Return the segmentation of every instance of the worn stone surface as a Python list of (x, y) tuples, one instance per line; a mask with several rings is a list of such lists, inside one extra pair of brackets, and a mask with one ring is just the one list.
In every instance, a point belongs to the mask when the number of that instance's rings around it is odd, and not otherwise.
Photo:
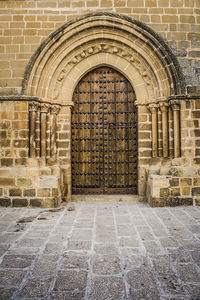
[[(148, 299), (146, 300), (198, 299), (200, 290), (199, 249), (200, 207), (152, 208), (147, 204), (135, 202), (73, 202), (74, 210), (69, 212), (68, 206), (63, 206), (61, 210), (17, 208), (1, 208), (0, 213), (0, 299), (46, 299), (105, 300), (110, 299), (117, 300)], [(113, 238), (109, 239), (106, 230), (110, 233)]]

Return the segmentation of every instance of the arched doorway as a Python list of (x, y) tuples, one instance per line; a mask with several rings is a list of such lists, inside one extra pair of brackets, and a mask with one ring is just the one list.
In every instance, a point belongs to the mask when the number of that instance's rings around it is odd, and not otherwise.
[[(64, 198), (71, 200), (72, 182), (79, 175), (83, 177), (92, 172), (89, 176), (95, 178), (97, 169), (90, 171), (94, 161), (88, 161), (89, 170), (85, 171), (83, 162), (79, 162), (80, 168), (75, 166), (71, 159), (71, 151), (76, 146), (71, 146), (71, 142), (77, 142), (71, 140), (71, 111), (74, 104), (74, 90), (83, 76), (90, 70), (99, 66), (109, 66), (117, 70), (127, 78), (134, 89), (137, 100), (134, 104), (137, 108), (138, 126), (137, 172), (138, 176), (137, 194), (144, 199), (154, 197), (159, 200), (160, 193), (152, 184), (150, 165), (155, 164), (161, 166), (174, 157), (180, 157), (180, 112), (186, 90), (180, 66), (176, 58), (164, 40), (146, 25), (127, 16), (104, 12), (100, 12), (80, 17), (65, 24), (55, 31), (44, 41), (31, 58), (25, 72), (20, 100), (34, 101), (29, 106), (30, 137), (29, 141), (30, 157), (43, 158), (44, 165), (50, 159), (51, 164), (55, 163), (59, 165), (60, 171), (60, 180)], [(83, 104), (81, 117), (86, 118), (87, 114), (84, 110), (89, 104)], [(122, 130), (115, 127), (111, 129), (114, 135)], [(119, 189), (126, 188), (126, 194), (129, 187), (124, 185), (125, 180), (120, 185)], [(116, 183), (115, 184), (113, 192), (119, 193)], [(149, 186), (155, 193), (148, 192), (148, 182), (150, 182)], [(118, 176), (120, 171), (114, 171), (112, 175)], [(103, 193), (108, 192), (108, 187), (104, 186)], [(79, 195), (82, 184), (79, 179)], [(111, 157), (113, 164), (118, 158)], [(125, 170), (120, 178), (127, 175)], [(83, 153), (92, 154), (82, 149)], [(109, 165), (104, 163), (103, 166), (112, 167)], [(107, 178), (107, 174), (100, 174)], [(108, 118), (113, 115), (108, 113)], [(102, 172), (107, 172), (105, 167)], [(75, 174), (81, 172), (86, 174)], [(93, 117), (97, 115), (89, 114)]]
[(74, 92), (73, 97), (74, 106), (72, 110), (72, 194), (137, 194), (137, 117), (135, 103), (135, 93), (130, 83), (121, 73), (109, 67), (102, 66), (95, 69), (86, 74), (79, 82)]

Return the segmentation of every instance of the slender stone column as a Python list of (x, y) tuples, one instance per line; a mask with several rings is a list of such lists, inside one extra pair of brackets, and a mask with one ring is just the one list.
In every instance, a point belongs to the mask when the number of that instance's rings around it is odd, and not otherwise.
[(46, 158), (46, 138), (47, 122), (47, 114), (49, 109), (49, 105), (45, 103), (42, 103), (40, 107), (41, 109), (41, 156), (42, 158)]
[(180, 104), (178, 100), (171, 100), (170, 103), (173, 111), (173, 115), (174, 131), (174, 156), (175, 158), (180, 157)]
[(31, 158), (35, 158), (36, 156), (36, 113), (38, 109), (38, 103), (36, 102), (32, 102), (29, 104), (30, 120), (29, 118), (30, 126), (30, 139), (29, 143), (30, 143), (29, 147), (30, 151), (30, 156)]
[(174, 139), (173, 124), (173, 118), (172, 109), (170, 105), (169, 108), (168, 114), (169, 126), (169, 156), (172, 158), (174, 155)]
[(159, 157), (163, 157), (163, 152), (162, 137), (162, 115), (159, 107), (158, 112), (158, 155)]
[(51, 108), (51, 148), (50, 146), (51, 153), (51, 157), (54, 158), (56, 157), (56, 150), (57, 152), (56, 143), (56, 123), (57, 115), (60, 109), (61, 108), (57, 105), (52, 105)]
[(38, 110), (36, 114), (36, 139), (35, 137), (36, 143), (36, 157), (39, 158), (40, 156), (40, 145), (41, 147), (40, 142), (40, 107), (39, 105)]
[(51, 124), (50, 126), (51, 119), (50, 110), (47, 112), (46, 119), (46, 158), (49, 159), (50, 157), (50, 140), (51, 138), (50, 136), (51, 132), (50, 134), (51, 126), (50, 128)]
[(151, 111), (152, 117), (152, 157), (157, 157), (158, 155), (158, 119), (157, 114), (158, 104), (152, 103), (153, 104), (149, 104), (149, 110)]
[(162, 132), (163, 148), (163, 157), (168, 157), (169, 148), (168, 141), (168, 103), (166, 102), (161, 102), (159, 103), (162, 114)]

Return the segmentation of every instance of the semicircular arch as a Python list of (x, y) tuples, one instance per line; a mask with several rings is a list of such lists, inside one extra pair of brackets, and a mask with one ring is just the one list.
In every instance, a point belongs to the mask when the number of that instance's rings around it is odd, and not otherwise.
[(75, 85), (83, 74), (95, 67), (104, 64), (115, 68), (124, 74), (132, 84), (135, 90), (138, 101), (154, 101), (159, 98), (166, 98), (172, 95), (183, 94), (185, 90), (181, 71), (178, 62), (165, 42), (152, 30), (142, 23), (130, 18), (110, 13), (94, 13), (80, 18), (64, 25), (47, 38), (32, 57), (27, 67), (24, 78), (22, 91), (24, 95), (37, 97), (45, 101), (54, 102), (62, 104), (72, 101), (72, 96)]

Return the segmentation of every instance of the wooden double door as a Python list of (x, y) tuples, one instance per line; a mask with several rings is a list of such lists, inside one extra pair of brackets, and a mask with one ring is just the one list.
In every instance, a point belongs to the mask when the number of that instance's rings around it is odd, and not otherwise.
[(135, 93), (129, 81), (120, 73), (115, 70), (108, 67), (100, 67), (93, 70), (83, 77), (76, 87), (73, 97), (74, 105), (72, 113), (72, 194), (137, 194), (137, 115), (136, 108), (134, 104), (135, 98)]

